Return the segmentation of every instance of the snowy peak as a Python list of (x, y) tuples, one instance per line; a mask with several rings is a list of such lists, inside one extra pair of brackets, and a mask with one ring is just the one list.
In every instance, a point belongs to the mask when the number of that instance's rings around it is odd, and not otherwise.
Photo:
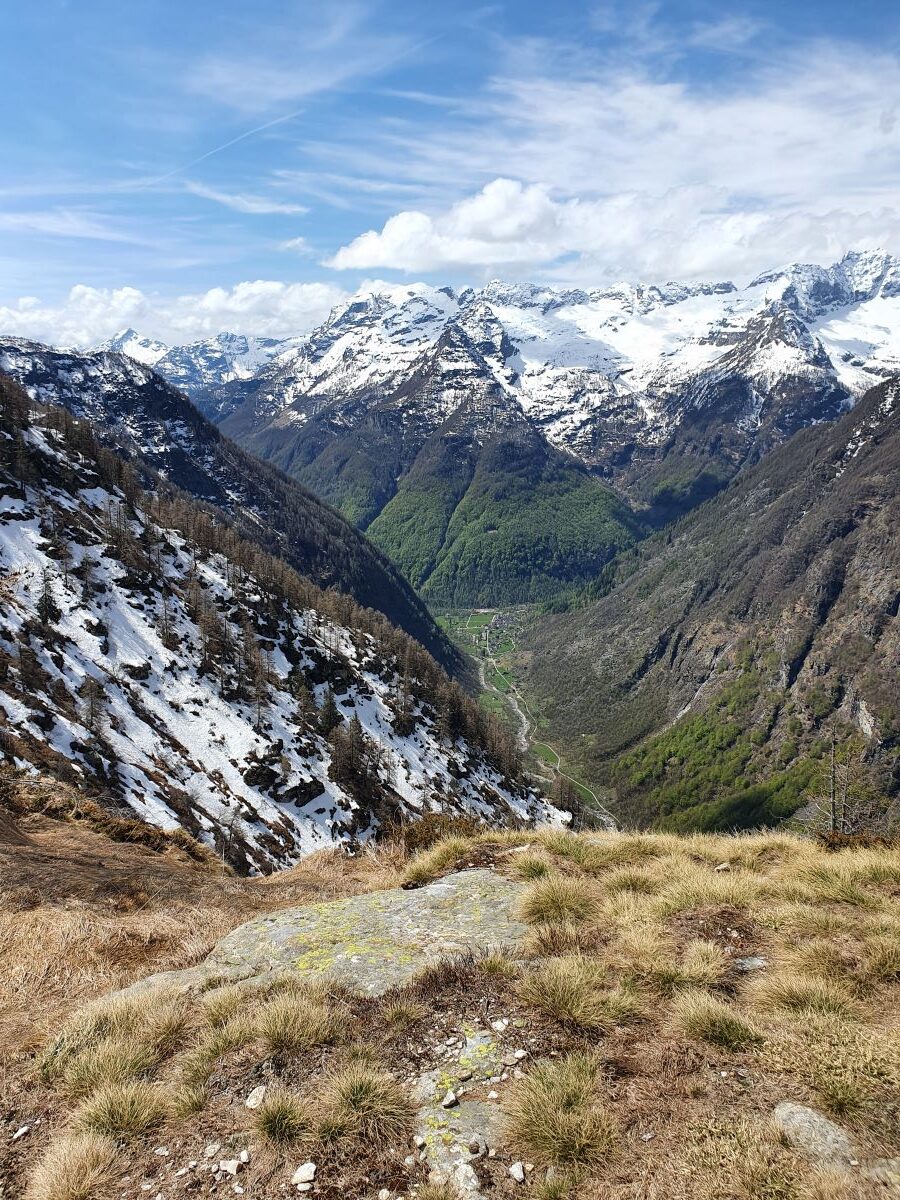
[(95, 347), (96, 350), (125, 354), (136, 361), (152, 367), (169, 352), (169, 348), (162, 342), (139, 335), (134, 329), (129, 327), (118, 332)]
[(769, 301), (781, 300), (806, 321), (817, 320), (832, 310), (873, 300), (881, 296), (890, 297), (900, 295), (900, 262), (891, 255), (879, 250), (849, 252), (837, 263), (829, 267), (807, 264), (793, 264), (785, 269), (761, 275), (748, 286), (748, 292), (761, 288)]

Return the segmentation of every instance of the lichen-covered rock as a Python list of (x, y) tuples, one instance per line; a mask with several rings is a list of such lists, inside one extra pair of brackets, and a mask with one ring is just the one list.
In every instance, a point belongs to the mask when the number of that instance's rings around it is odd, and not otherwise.
[(791, 1102), (782, 1102), (776, 1106), (773, 1116), (776, 1124), (791, 1147), (810, 1161), (816, 1163), (844, 1166), (857, 1159), (858, 1152), (849, 1135), (839, 1126), (815, 1110), (804, 1105)]
[(526, 930), (514, 915), (514, 905), (524, 886), (484, 868), (455, 873), (417, 890), (394, 889), (288, 909), (260, 917), (233, 930), (215, 946), (206, 960), (195, 968), (153, 976), (134, 986), (141, 989), (163, 985), (201, 989), (216, 981), (231, 982), (278, 973), (328, 974), (359, 994), (378, 995), (403, 983), (427, 964), (454, 952), (508, 947), (516, 944)]

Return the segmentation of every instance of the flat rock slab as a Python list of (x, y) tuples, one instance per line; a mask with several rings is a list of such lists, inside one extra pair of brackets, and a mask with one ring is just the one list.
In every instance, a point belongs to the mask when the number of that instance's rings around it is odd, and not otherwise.
[(294, 972), (334, 977), (356, 993), (377, 996), (401, 984), (428, 964), (449, 954), (470, 950), (501, 949), (515, 945), (525, 933), (525, 925), (514, 916), (514, 907), (525, 886), (484, 868), (461, 871), (416, 890), (394, 889), (279, 911), (250, 921), (225, 936), (198, 967), (154, 976), (136, 985), (141, 988), (158, 986), (203, 987), (214, 981), (236, 981), (278, 973)]

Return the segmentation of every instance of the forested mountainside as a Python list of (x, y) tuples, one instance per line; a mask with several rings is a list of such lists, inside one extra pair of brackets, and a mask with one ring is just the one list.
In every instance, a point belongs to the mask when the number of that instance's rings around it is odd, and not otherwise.
[(240, 868), (265, 871), (294, 862), (302, 852), (333, 843), (364, 840), (382, 826), (433, 811), (475, 815), (503, 824), (551, 815), (553, 811), (521, 782), (514, 739), (467, 698), (417, 642), (344, 594), (323, 591), (227, 523), (216, 510), (170, 488), (142, 492), (139, 473), (94, 438), (89, 421), (75, 421), (66, 409), (37, 407), (8, 380), (0, 393), (0, 746), (5, 761), (49, 772), (163, 828), (182, 827)]
[(590, 777), (614, 788), (622, 816), (671, 828), (726, 827), (774, 821), (789, 814), (822, 785), (823, 756), (834, 735), (840, 753), (854, 761), (850, 786), (896, 796), (900, 788), (900, 627), (897, 620), (900, 603), (900, 384), (893, 380), (871, 390), (839, 422), (803, 431), (694, 512), (616, 560), (580, 605), (563, 614), (541, 618), (528, 633), (528, 681), (554, 736), (580, 758)]
[(146, 466), (182, 490), (227, 512), (241, 533), (282, 558), (321, 587), (337, 587), (361, 604), (378, 610), (417, 639), (450, 670), (457, 668), (457, 657), (417, 595), (393, 565), (359, 531), (301, 485), (240, 449), (207, 420), (183, 394), (149, 368), (120, 353), (61, 351), (16, 339), (0, 339), (0, 370), (18, 382), (33, 399), (64, 406), (75, 415), (89, 420), (96, 435), (139, 468)]

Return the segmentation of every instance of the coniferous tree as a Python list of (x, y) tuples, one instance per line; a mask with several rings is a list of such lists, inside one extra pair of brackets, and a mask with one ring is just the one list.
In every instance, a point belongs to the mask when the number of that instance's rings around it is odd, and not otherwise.
[(322, 709), (319, 714), (319, 728), (326, 736), (342, 723), (342, 718), (336, 703), (330, 684), (325, 690)]

